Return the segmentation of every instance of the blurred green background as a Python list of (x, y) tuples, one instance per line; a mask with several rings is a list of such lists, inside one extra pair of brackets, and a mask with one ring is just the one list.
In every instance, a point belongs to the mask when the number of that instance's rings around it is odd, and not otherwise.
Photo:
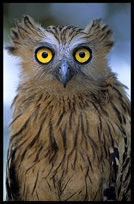
[[(49, 25), (72, 25), (84, 28), (87, 25), (95, 18), (102, 18), (103, 22), (107, 24), (112, 28), (113, 32), (113, 37), (115, 44), (113, 49), (108, 57), (109, 61), (109, 64), (114, 72), (118, 73), (118, 77), (121, 82), (127, 85), (129, 89), (127, 92), (130, 99), (130, 38), (131, 40), (130, 32), (130, 28), (131, 18), (130, 20), (131, 12), (131, 3), (4, 3), (3, 6), (4, 23), (3, 24), (4, 38), (3, 47), (10, 42), (9, 36), (11, 27), (14, 27), (14, 19), (21, 21), (24, 14), (30, 15), (35, 21), (40, 23), (41, 25), (45, 27)], [(10, 130), (8, 126), (10, 121), (11, 121), (13, 110), (10, 110), (10, 106), (14, 97), (15, 97), (17, 85), (18, 84), (19, 68), (18, 64), (19, 60), (10, 56), (4, 49), (4, 114), (4, 124), (3, 128), (4, 136), (3, 153), (4, 157), (3, 174), (4, 175), (3, 182), (3, 200), (5, 200), (5, 174), (6, 158), (9, 138), (9, 134)]]

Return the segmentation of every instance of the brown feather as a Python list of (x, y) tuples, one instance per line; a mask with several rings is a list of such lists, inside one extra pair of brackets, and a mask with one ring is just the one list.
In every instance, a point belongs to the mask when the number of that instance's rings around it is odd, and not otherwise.
[[(111, 32), (107, 25), (101, 25), (99, 20), (95, 20), (84, 30), (73, 27), (49, 27), (44, 29), (37, 25), (26, 16), (23, 20), (21, 24), (18, 24), (16, 30), (12, 30), (12, 45), (8, 47), (9, 51), (13, 54), (21, 56), (22, 60), (21, 66), (22, 70), (20, 84), (18, 88), (18, 93), (13, 103), (15, 108), (12, 121), (10, 125), (11, 129), (10, 141), (8, 153), (6, 182), (7, 190), (7, 200), (30, 201), (89, 201), (114, 200), (131, 200), (130, 189), (130, 167), (131, 163), (130, 150), (131, 143), (130, 139), (130, 103), (125, 93), (123, 85), (116, 79), (115, 75), (108, 67), (105, 57), (113, 44), (111, 40)], [(59, 43), (63, 34), (62, 40), (67, 43), (62, 45), (65, 50), (70, 49), (80, 42), (75, 42), (77, 37), (80, 41), (89, 39), (89, 43), (93, 51), (94, 57), (90, 64), (80, 68), (82, 72), (79, 71), (68, 83), (65, 89), (59, 81), (54, 78), (53, 73), (56, 68), (48, 67), (42, 70), (42, 66), (37, 64), (34, 58), (33, 51), (37, 45), (46, 37), (54, 43)], [(108, 197), (110, 192), (112, 198)], [(99, 39), (103, 40), (100, 43)], [(59, 61), (61, 60), (59, 55)]]

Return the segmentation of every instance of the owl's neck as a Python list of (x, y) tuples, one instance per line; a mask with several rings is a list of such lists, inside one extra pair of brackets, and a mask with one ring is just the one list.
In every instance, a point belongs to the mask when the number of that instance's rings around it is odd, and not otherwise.
[(91, 93), (90, 89), (88, 90), (83, 90), (77, 91), (77, 89), (72, 90), (68, 88), (65, 88), (65, 90), (62, 86), (59, 92), (54, 91), (55, 89), (52, 90), (48, 88), (44, 88), (37, 86), (36, 87), (26, 84), (26, 86), (24, 85), (20, 85), (18, 89), (18, 94), (13, 104), (17, 105), (22, 112), (29, 111), (29, 110), (34, 111), (39, 106), (41, 106), (49, 108), (49, 106), (57, 107), (56, 106), (63, 108), (66, 111), (74, 109), (76, 106), (81, 109), (83, 109), (87, 107), (90, 103), (94, 102), (98, 103), (102, 103), (104, 104), (106, 100), (105, 94), (105, 90), (104, 89), (93, 91)]

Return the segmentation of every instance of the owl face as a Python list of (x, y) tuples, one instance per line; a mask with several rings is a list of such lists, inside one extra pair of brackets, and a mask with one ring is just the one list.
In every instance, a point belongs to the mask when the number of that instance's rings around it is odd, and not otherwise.
[(93, 83), (105, 78), (109, 71), (107, 66), (107, 62), (105, 58), (109, 51), (113, 45), (113, 41), (111, 41), (111, 37), (112, 33), (107, 25), (101, 25), (100, 20), (98, 19), (94, 20), (91, 24), (84, 29), (79, 28), (71, 26), (50, 26), (46, 28), (42, 28), (41, 26), (36, 24), (29, 16), (25, 16), (21, 24), (16, 23), (17, 27), (11, 31), (12, 43), (10, 46), (6, 46), (11, 54), (21, 57), (22, 75), (24, 78), (33, 79), (44, 85), (50, 86), (50, 83), (53, 88), (60, 86), (59, 87), (71, 89), (74, 86), (89, 86)]
[[(85, 40), (80, 37), (76, 36), (78, 41), (74, 40), (74, 39), (70, 41), (70, 39), (62, 39), (63, 31), (64, 33), (66, 29), (67, 30), (69, 31), (68, 27), (62, 27), (64, 28), (58, 27), (51, 27), (51, 31), (56, 28), (56, 32), (60, 33), (59, 34), (58, 37), (55, 36), (48, 31), (46, 32), (45, 30), (45, 37), (44, 37), (36, 48), (34, 48), (34, 56), (36, 60), (35, 64), (36, 63), (46, 72), (54, 76), (54, 78), (61, 82), (64, 88), (66, 88), (67, 83), (75, 76), (76, 78), (77, 74), (82, 74), (82, 66), (84, 70), (84, 68), (90, 61), (92, 57), (92, 51), (91, 49)], [(75, 31), (76, 33), (76, 27), (75, 29), (74, 27)]]

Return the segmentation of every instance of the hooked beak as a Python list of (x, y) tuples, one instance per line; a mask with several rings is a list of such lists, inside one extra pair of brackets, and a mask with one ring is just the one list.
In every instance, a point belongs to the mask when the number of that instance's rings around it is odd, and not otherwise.
[(64, 88), (66, 88), (67, 83), (70, 79), (71, 81), (71, 79), (74, 75), (74, 71), (73, 70), (69, 65), (66, 58), (64, 58), (61, 63), (61, 64), (58, 69), (58, 74), (57, 72), (56, 78), (62, 83)]

